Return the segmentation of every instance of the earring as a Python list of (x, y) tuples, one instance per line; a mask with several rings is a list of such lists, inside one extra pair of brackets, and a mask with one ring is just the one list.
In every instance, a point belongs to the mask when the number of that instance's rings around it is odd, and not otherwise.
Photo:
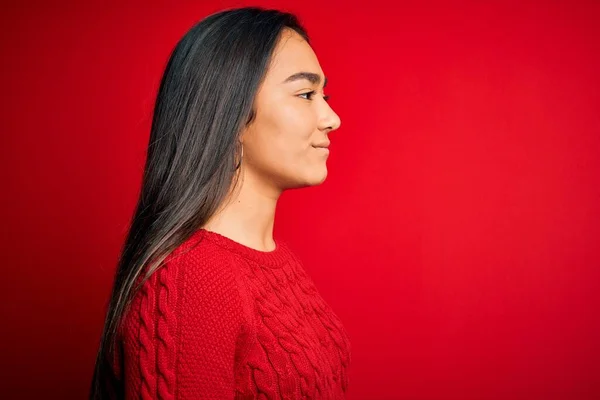
[(240, 159), (236, 167), (236, 170), (240, 168), (242, 162), (243, 156), (243, 146), (241, 146), (241, 154)]

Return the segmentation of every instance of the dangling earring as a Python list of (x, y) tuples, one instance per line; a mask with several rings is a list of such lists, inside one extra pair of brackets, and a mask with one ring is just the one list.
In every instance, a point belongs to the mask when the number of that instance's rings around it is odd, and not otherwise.
[(241, 144), (241, 154), (240, 159), (236, 167), (236, 170), (240, 168), (242, 162), (243, 156), (243, 147)]

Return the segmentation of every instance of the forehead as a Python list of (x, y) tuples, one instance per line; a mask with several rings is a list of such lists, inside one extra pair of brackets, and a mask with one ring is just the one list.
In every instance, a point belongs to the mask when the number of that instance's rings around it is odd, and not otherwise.
[(288, 77), (296, 72), (305, 71), (317, 73), (323, 76), (323, 74), (316, 55), (310, 45), (297, 33), (290, 29), (285, 29), (281, 35), (274, 51), (269, 68), (267, 72), (266, 81), (273, 83), (281, 83)]

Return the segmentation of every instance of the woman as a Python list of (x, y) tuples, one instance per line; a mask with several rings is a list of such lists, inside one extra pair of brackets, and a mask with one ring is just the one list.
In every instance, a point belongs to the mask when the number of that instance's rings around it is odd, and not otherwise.
[(284, 190), (317, 185), (326, 180), (329, 133), (340, 127), (340, 119), (330, 107), (323, 92), (326, 80), (306, 33), (293, 15), (273, 10), (250, 7), (217, 12), (201, 21), (180, 40), (171, 56), (162, 79), (155, 106), (141, 194), (117, 270), (90, 393), (90, 398), (153, 398), (168, 399), (343, 398), (348, 385), (350, 343), (341, 322), (325, 302), (288, 246), (272, 236), (277, 201)]

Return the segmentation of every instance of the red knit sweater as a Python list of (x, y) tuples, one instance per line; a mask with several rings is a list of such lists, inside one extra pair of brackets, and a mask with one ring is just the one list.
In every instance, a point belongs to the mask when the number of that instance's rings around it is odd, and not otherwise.
[(276, 240), (277, 248), (270, 252), (263, 252), (243, 245), (217, 233), (201, 229), (167, 258), (165, 265), (154, 274), (135, 297), (119, 333), (115, 369), (125, 384), (126, 398), (161, 399), (343, 399), (348, 386), (348, 368), (350, 361), (350, 342), (341, 322), (320, 295), (298, 259), (284, 242)]

